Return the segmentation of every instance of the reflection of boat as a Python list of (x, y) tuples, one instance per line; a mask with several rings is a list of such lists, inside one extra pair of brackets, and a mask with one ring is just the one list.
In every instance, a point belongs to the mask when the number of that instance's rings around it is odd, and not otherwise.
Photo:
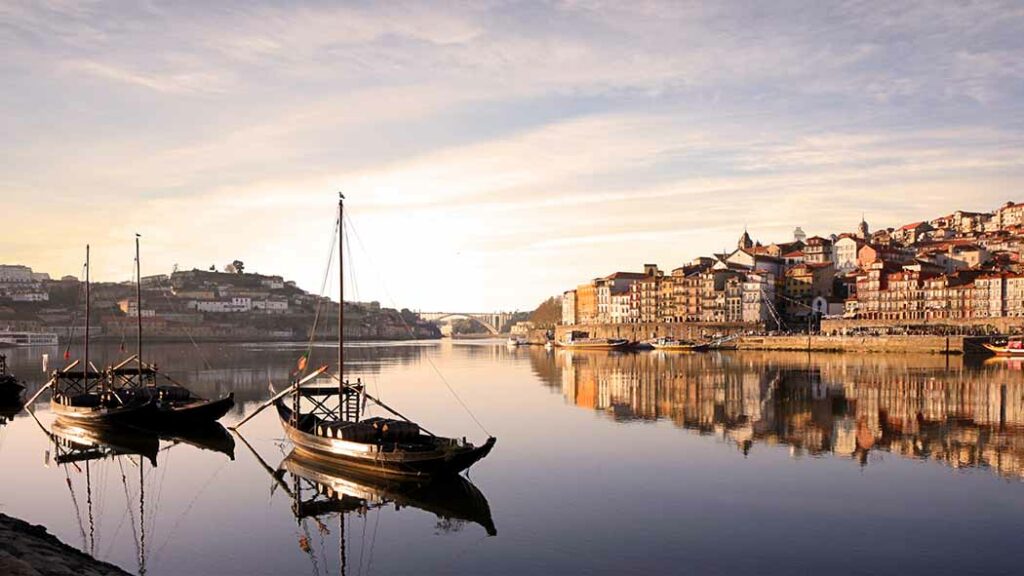
[(555, 346), (553, 342), (549, 340), (545, 342), (544, 347), (545, 351), (550, 351), (554, 350)]
[(1024, 338), (1017, 337), (1007, 339), (1004, 343), (1000, 344), (999, 342), (983, 343), (983, 346), (997, 356), (1006, 357), (1020, 357), (1024, 358)]
[(625, 339), (613, 338), (591, 338), (587, 332), (572, 331), (562, 340), (557, 342), (558, 346), (571, 349), (596, 350), (614, 350), (625, 349), (630, 345), (630, 341)]
[(678, 352), (696, 352), (708, 350), (708, 344), (700, 343), (694, 341), (670, 338), (660, 338), (651, 343), (655, 350)]
[(170, 432), (160, 432), (159, 436), (164, 439), (176, 443), (183, 443), (204, 450), (222, 453), (234, 460), (235, 441), (232, 435), (220, 424), (216, 422), (209, 422), (205, 424), (178, 428)]
[(123, 455), (139, 455), (145, 457), (155, 468), (157, 454), (159, 450), (159, 439), (155, 434), (128, 428), (99, 428), (81, 425), (59, 418), (51, 425), (51, 435), (57, 448), (55, 458), (57, 465), (88, 460), (94, 460)]
[(387, 480), (378, 476), (362, 475), (306, 458), (296, 451), (292, 451), (279, 467), (296, 477), (312, 484), (318, 496), (309, 501), (296, 501), (294, 511), (299, 518), (318, 516), (328, 512), (347, 512), (381, 506), (392, 503), (399, 507), (414, 507), (430, 512), (443, 519), (473, 522), (483, 527), (489, 536), (497, 535), (487, 498), (471, 483), (459, 475), (424, 482)]
[(12, 405), (18, 403), (25, 386), (16, 379), (14, 375), (8, 372), (6, 356), (0, 353), (0, 405)]
[[(286, 434), (299, 451), (313, 458), (366, 473), (387, 476), (423, 477), (458, 474), (489, 454), (496, 441), (492, 436), (480, 447), (461, 439), (437, 437), (367, 393), (360, 380), (353, 384), (344, 379), (344, 305), (338, 307), (338, 369), (337, 384), (304, 384), (327, 370), (326, 365), (303, 379), (296, 381), (291, 387), (272, 399)], [(394, 418), (360, 418), (368, 400), (390, 413)], [(344, 225), (343, 198), (339, 198), (338, 210), (339, 264), (344, 254)], [(344, 286), (343, 266), (339, 266), (339, 286)], [(300, 372), (305, 369), (305, 356), (300, 363)], [(286, 403), (285, 396), (290, 395), (291, 401)], [(304, 402), (309, 409), (303, 413)], [(344, 301), (344, 290), (339, 301)]]

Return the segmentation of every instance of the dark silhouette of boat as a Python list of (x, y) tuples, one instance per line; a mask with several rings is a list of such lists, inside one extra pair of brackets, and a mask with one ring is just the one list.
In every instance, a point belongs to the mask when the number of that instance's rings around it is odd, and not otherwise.
[(24, 384), (18, 380), (13, 374), (8, 371), (6, 355), (0, 354), (0, 405), (5, 406), (11, 406), (16, 404), (20, 407), (20, 402), (21, 396), (25, 388)]

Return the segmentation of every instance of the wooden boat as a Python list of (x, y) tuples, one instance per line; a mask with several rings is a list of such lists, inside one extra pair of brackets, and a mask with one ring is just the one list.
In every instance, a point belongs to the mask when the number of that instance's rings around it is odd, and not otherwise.
[(709, 345), (705, 343), (700, 343), (688, 340), (684, 340), (671, 338), (660, 338), (652, 342), (653, 349), (670, 352), (699, 352), (709, 350)]
[(629, 340), (616, 338), (591, 338), (587, 332), (572, 331), (562, 340), (557, 342), (557, 346), (571, 349), (586, 350), (622, 350), (628, 348), (631, 343)]
[(1020, 337), (1008, 338), (1004, 344), (994, 343), (984, 343), (983, 346), (997, 356), (1004, 357), (1020, 357), (1024, 358), (1024, 338)]
[(78, 359), (62, 369), (55, 370), (46, 387), (52, 387), (51, 409), (57, 416), (80, 425), (94, 426), (108, 426), (148, 422), (157, 413), (152, 393), (148, 390), (133, 388), (119, 388), (109, 386), (105, 374), (95, 369), (89, 361), (90, 321), (90, 311), (89, 246), (86, 250), (85, 285), (86, 301), (84, 355), (81, 369), (76, 369), (79, 363)]
[[(488, 455), (496, 441), (492, 436), (480, 447), (461, 439), (437, 437), (367, 393), (360, 380), (350, 383), (344, 376), (344, 337), (343, 322), (344, 306), (339, 306), (338, 321), (338, 374), (335, 382), (305, 384), (326, 371), (326, 365), (268, 401), (275, 405), (283, 428), (298, 452), (314, 460), (366, 474), (391, 477), (422, 478), (440, 476), (454, 476)], [(344, 224), (343, 197), (339, 197), (338, 214), (339, 284), (342, 288), (340, 301), (344, 303)], [(367, 401), (371, 401), (394, 417), (362, 419), (362, 412)]]
[(152, 397), (156, 410), (151, 420), (145, 424), (151, 428), (164, 429), (191, 428), (215, 422), (225, 416), (234, 406), (234, 393), (218, 399), (206, 399), (195, 394), (185, 386), (159, 371), (155, 366), (142, 361), (142, 328), (141, 267), (140, 258), (139, 235), (136, 235), (136, 301), (137, 349), (135, 354), (107, 370), (105, 376), (111, 389), (146, 391)]
[(18, 403), (25, 388), (24, 384), (18, 381), (16, 377), (8, 371), (6, 355), (0, 354), (0, 405), (12, 405)]

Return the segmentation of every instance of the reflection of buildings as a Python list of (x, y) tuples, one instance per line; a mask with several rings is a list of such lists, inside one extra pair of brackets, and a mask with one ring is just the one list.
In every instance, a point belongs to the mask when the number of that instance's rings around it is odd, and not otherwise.
[[(589, 353), (559, 352), (553, 359), (561, 375), (561, 389), (566, 400), (580, 407), (607, 412), (614, 420), (671, 420), (681, 427), (718, 434), (735, 442), (745, 453), (756, 443), (787, 444), (795, 454), (834, 454), (855, 458), (866, 464), (871, 451), (880, 450), (906, 456), (940, 461), (954, 467), (989, 467), (1004, 476), (1024, 477), (1024, 377), (1005, 366), (945, 369), (944, 361), (931, 358), (819, 356), (809, 361), (801, 354), (690, 355)], [(539, 355), (531, 358), (535, 364), (550, 361)]]

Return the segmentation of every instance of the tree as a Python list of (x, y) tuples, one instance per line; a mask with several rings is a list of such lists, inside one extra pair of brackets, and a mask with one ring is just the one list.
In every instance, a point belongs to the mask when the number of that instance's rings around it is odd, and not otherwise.
[(239, 260), (235, 260), (229, 264), (224, 267), (224, 272), (231, 274), (244, 274), (244, 263)]
[(560, 297), (551, 297), (540, 304), (533, 312), (530, 316), (530, 320), (536, 328), (552, 328), (560, 322), (561, 318), (561, 301)]

